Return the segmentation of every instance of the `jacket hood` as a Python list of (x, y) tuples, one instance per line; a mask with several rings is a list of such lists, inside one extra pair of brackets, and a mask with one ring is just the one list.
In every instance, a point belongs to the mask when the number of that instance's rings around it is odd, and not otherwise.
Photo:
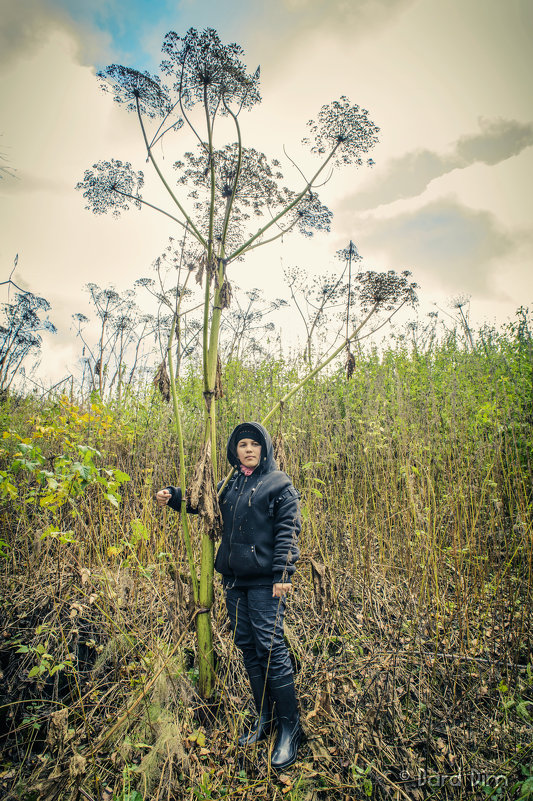
[(256, 439), (261, 445), (262, 450), (260, 463), (256, 469), (257, 473), (269, 472), (278, 468), (274, 458), (272, 440), (269, 433), (260, 423), (252, 422), (246, 422), (238, 425), (233, 431), (228, 439), (227, 450), (227, 456), (228, 460), (233, 467), (238, 468), (240, 463), (237, 456), (236, 447), (238, 442), (241, 437), (241, 432), (253, 430), (257, 434)]

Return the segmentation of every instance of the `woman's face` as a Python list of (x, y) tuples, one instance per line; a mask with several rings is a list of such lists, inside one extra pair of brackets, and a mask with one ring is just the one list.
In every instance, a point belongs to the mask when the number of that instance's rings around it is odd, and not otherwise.
[(245, 438), (239, 440), (237, 444), (237, 455), (240, 463), (249, 468), (253, 469), (259, 464), (261, 456), (261, 444), (254, 440), (255, 439)]

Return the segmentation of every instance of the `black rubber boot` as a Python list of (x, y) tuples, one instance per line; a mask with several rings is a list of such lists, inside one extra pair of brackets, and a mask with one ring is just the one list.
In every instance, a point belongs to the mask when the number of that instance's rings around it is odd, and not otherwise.
[(301, 737), (300, 721), (293, 677), (287, 676), (279, 679), (269, 679), (268, 684), (271, 701), (274, 707), (277, 724), (277, 733), (271, 759), (271, 767), (277, 771), (284, 769), (296, 761)]
[(238, 739), (238, 743), (241, 747), (252, 745), (266, 738), (271, 730), (271, 718), (272, 718), (267, 688), (265, 688), (265, 679), (264, 672), (260, 674), (254, 675), (249, 675), (250, 683), (255, 706), (258, 713), (248, 732), (242, 735)]

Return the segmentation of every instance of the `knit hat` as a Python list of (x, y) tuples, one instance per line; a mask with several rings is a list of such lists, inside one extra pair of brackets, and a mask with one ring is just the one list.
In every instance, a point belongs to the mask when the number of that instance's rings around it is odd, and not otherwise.
[(238, 427), (237, 431), (237, 435), (235, 439), (235, 444), (238, 444), (239, 441), (246, 438), (249, 438), (255, 441), (259, 441), (258, 438), (259, 434), (258, 430), (252, 427), (248, 427), (243, 423), (242, 427)]

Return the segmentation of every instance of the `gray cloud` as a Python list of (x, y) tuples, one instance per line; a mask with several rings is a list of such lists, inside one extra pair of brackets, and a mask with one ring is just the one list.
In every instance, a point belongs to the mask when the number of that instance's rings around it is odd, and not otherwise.
[(410, 152), (399, 158), (391, 160), (380, 173), (373, 175), (372, 187), (367, 190), (362, 190), (346, 200), (352, 208), (358, 210), (372, 208), (399, 200), (418, 196), (424, 191), (432, 180), (445, 174), (460, 165), (457, 157), (445, 156), (429, 150), (423, 149)]
[(372, 208), (399, 200), (418, 196), (425, 190), (431, 181), (448, 173), (455, 169), (463, 169), (477, 163), (483, 163), (492, 166), (521, 153), (525, 149), (533, 144), (533, 124), (499, 118), (497, 119), (479, 119), (480, 132), (472, 135), (466, 135), (459, 138), (450, 152), (441, 154), (433, 151), (424, 149), (410, 152), (399, 158), (391, 160), (374, 178), (372, 188), (358, 192), (347, 200), (353, 210), (361, 210)]
[(524, 243), (526, 235), (518, 231), (511, 232), (503, 229), (494, 216), (488, 212), (469, 209), (450, 197), (429, 204), (416, 211), (402, 214), (390, 219), (375, 219), (365, 223), (357, 242), (361, 252), (371, 260), (372, 251), (387, 253), (391, 268), (400, 269), (412, 269), (422, 284), (424, 274), (451, 292), (464, 291), (487, 297), (497, 297), (492, 280), (503, 261), (514, 254)]
[(46, 42), (55, 31), (67, 31), (71, 40), (77, 48), (76, 57), (80, 63), (93, 64), (96, 58), (101, 58), (107, 54), (107, 46), (109, 42), (109, 35), (101, 32), (92, 26), (75, 23), (67, 8), (62, 8), (59, 0), (0, 0), (0, 67), (27, 57)]
[(282, 67), (288, 58), (298, 47), (307, 48), (307, 58), (312, 62), (316, 38), (333, 35), (339, 45), (348, 49), (374, 32), (392, 25), (397, 18), (420, 0), (271, 0), (267, 3), (262, 0), (233, 0), (229, 16), (219, 22), (226, 39), (233, 41), (238, 35), (237, 42), (246, 43), (246, 53), (258, 53), (261, 61), (269, 59), (271, 71), (277, 59)]
[(456, 155), (463, 160), (466, 166), (476, 162), (480, 162), (489, 165), (494, 165), (520, 153), (527, 147), (533, 145), (533, 126), (530, 122), (526, 124), (513, 120), (506, 120), (501, 118), (493, 119), (481, 119), (479, 122), (481, 130), (479, 134), (460, 137), (456, 144)]
[(315, 28), (318, 23), (353, 37), (358, 31), (365, 35), (368, 33), (368, 26), (380, 26), (384, 24), (390, 24), (395, 17), (417, 1), (415, 0), (352, 0), (348, 2), (344, 0), (277, 0), (276, 4), (283, 13), (284, 18), (292, 16), (298, 27), (311, 27)]
[(0, 64), (6, 64), (32, 50), (48, 38), (51, 29), (63, 22), (62, 16), (56, 11), (49, 7), (47, 3), (36, 0), (0, 0)]

